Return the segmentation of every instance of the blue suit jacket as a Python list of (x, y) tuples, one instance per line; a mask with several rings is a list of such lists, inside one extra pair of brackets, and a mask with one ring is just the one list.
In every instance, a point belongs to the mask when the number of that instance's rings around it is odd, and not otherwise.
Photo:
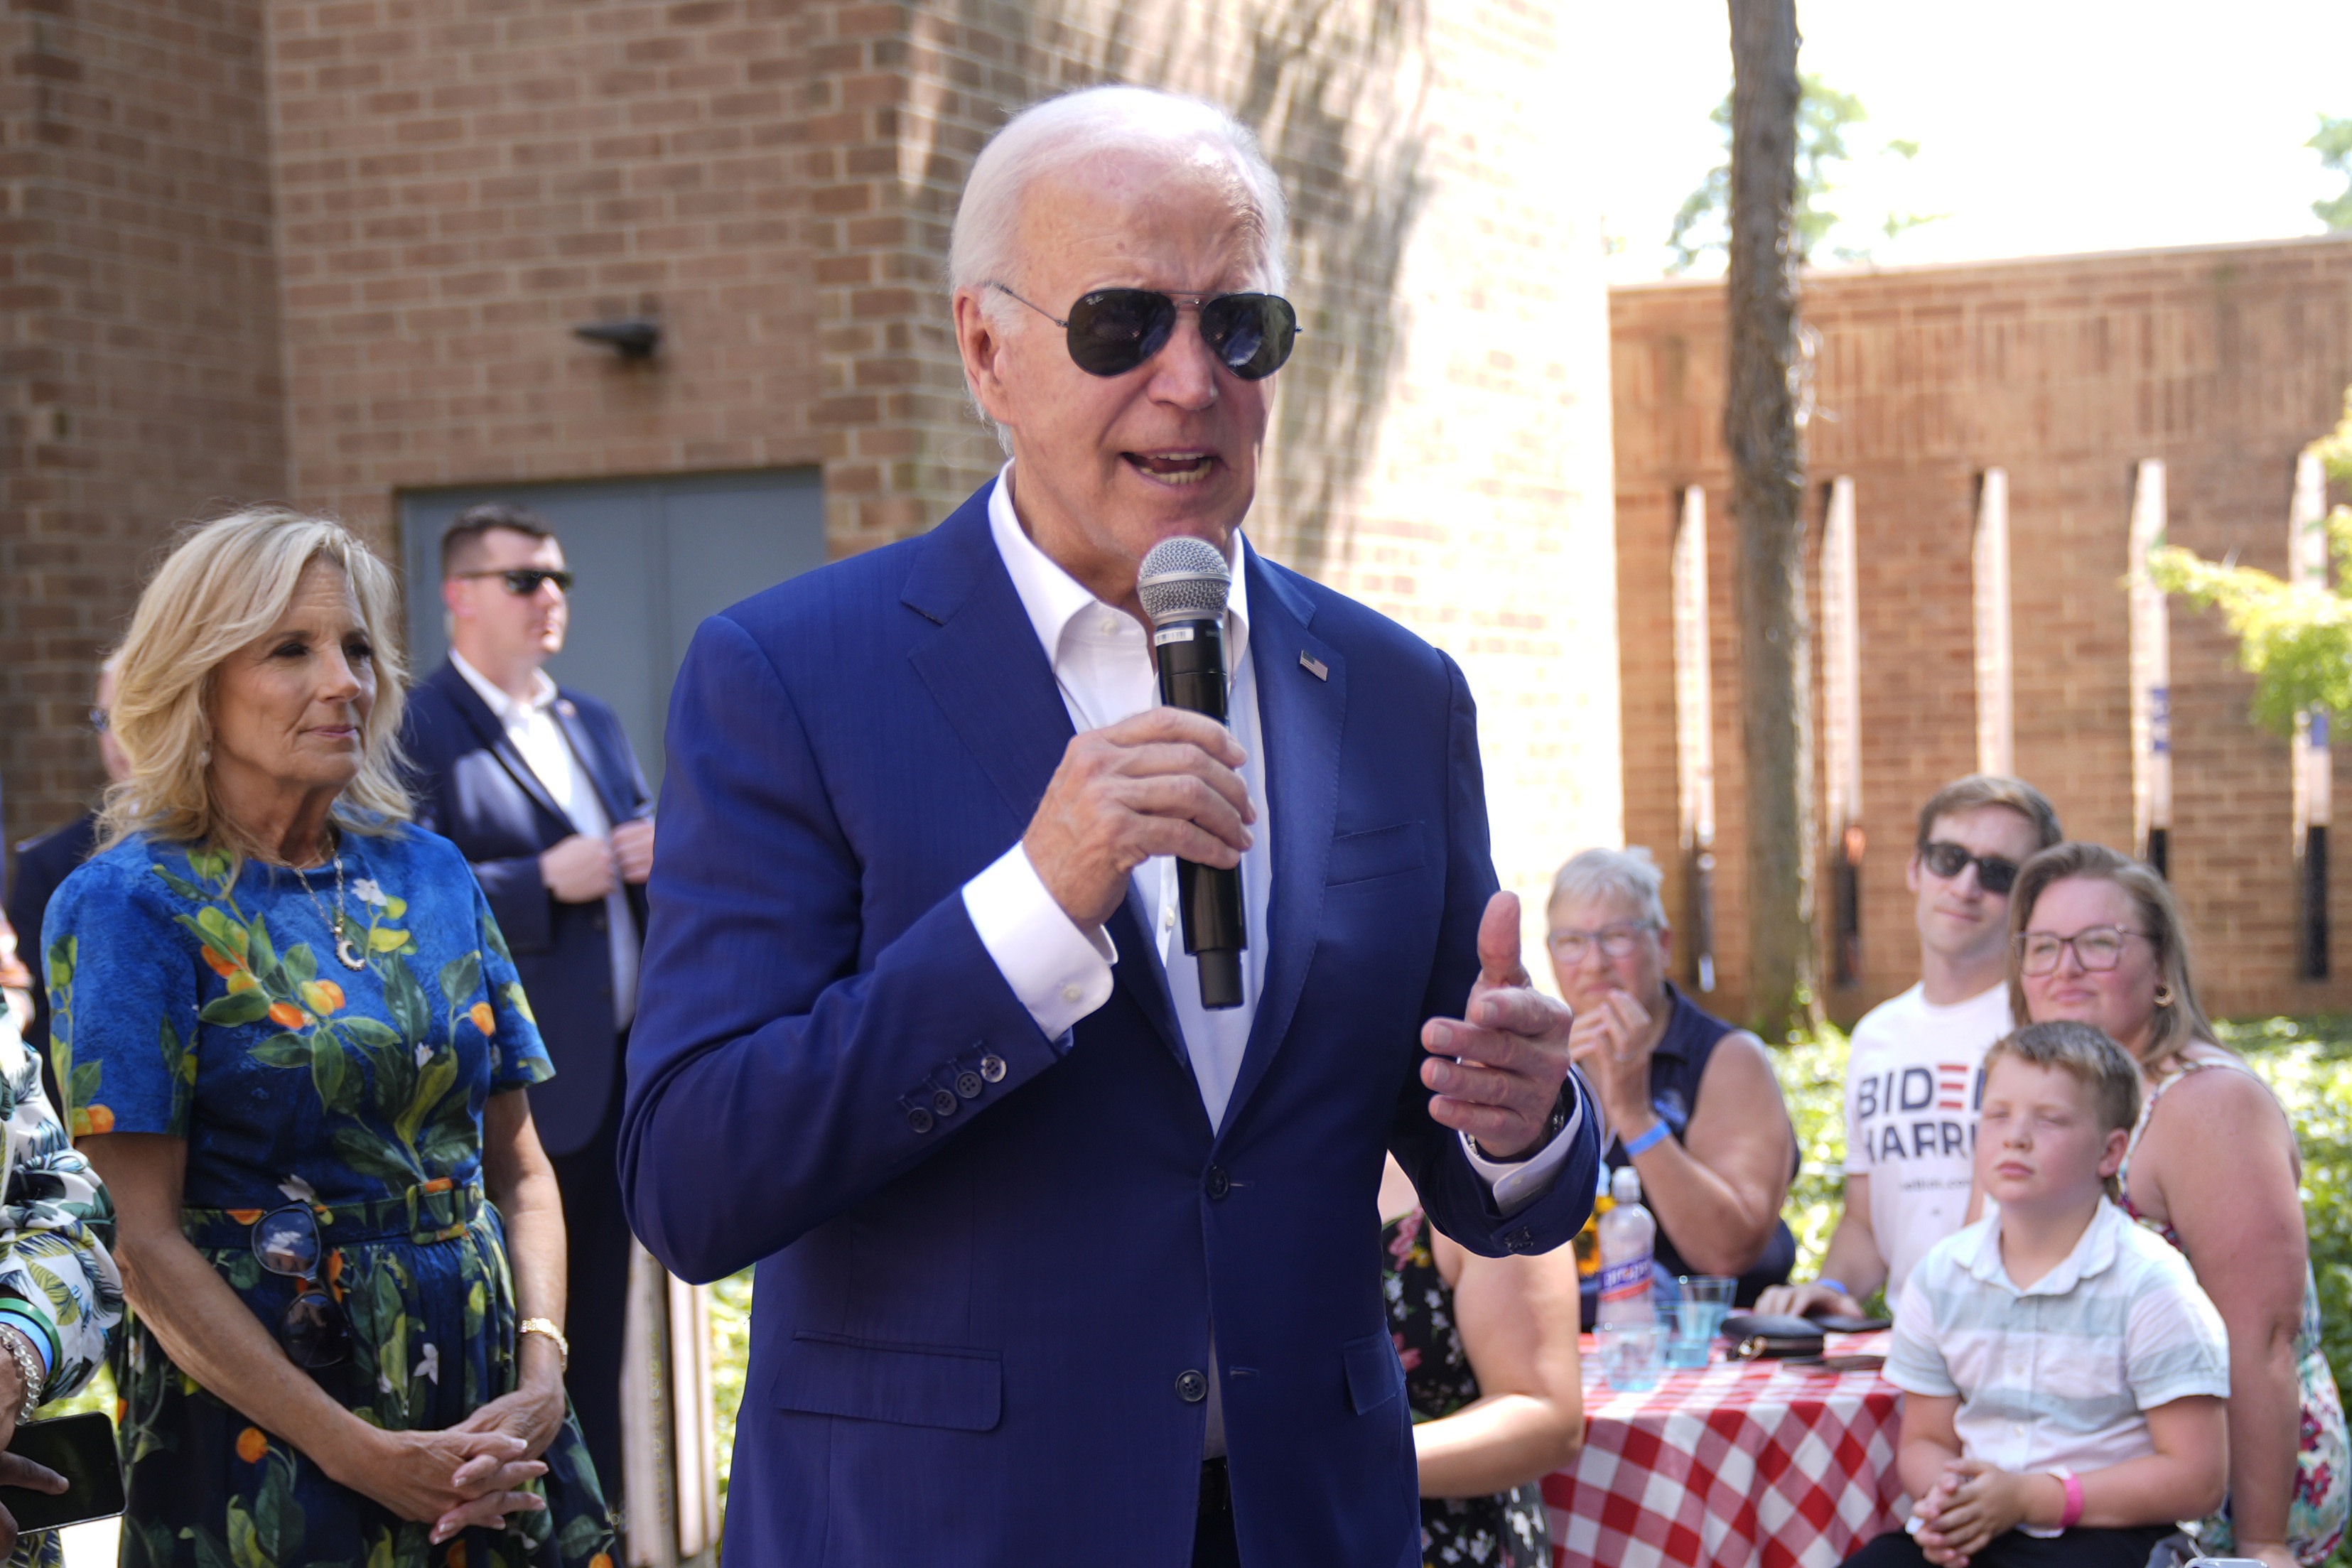
[[(534, 1124), (550, 1155), (570, 1155), (588, 1143), (610, 1111), (618, 1063), (608, 917), (605, 903), (565, 904), (554, 900), (542, 881), (537, 856), (577, 831), (511, 743), (488, 706), (453, 665), (446, 664), (411, 694), (402, 729), (421, 825), (455, 841), (471, 863), (510, 949), (558, 1075), (530, 1091)], [(612, 708), (584, 693), (560, 687), (555, 715), (613, 823), (643, 816), (650, 798), (624, 728)], [(628, 892), (640, 934), (646, 928), (646, 905), (642, 887)]]
[(1441, 1225), (1479, 1253), (1543, 1249), (1569, 1239), (1589, 1212), (1599, 1151), (1594, 1115), (1549, 1197), (1503, 1218), (1417, 1080), (1423, 1017), (1459, 1011), (1475, 975), (1475, 928), (1493, 887), (1472, 701), (1454, 664), (1390, 621), (1251, 554), (1247, 566), (1273, 841), (1266, 982), (1223, 1127), (1211, 1127), (1134, 901), (1109, 924), (1120, 955), (1111, 1000), (1059, 1040), (1046, 1039), (989, 958), (960, 889), (1019, 839), (1073, 732), (1052, 673), (989, 533), (983, 489), (932, 533), (793, 580), (703, 623), (676, 685), (646, 974), (622, 1136), (622, 1181), (637, 1234), (677, 1273), (706, 1281), (760, 1260), (726, 1542), (732, 1562), (761, 1564), (1188, 1564), (1207, 1407), (1198, 1400), (1214, 1322), (1242, 1556), (1251, 1565), (1417, 1563), (1415, 1462), (1401, 1371), (1382, 1312), (1376, 1193), (1384, 1147), (1395, 1149)]

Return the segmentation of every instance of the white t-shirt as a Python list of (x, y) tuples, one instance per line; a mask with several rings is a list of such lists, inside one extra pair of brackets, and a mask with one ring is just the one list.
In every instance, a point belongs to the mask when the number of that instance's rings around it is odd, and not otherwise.
[(1915, 1263), (1938, 1240), (1962, 1228), (1972, 1176), (1973, 1152), (1981, 1093), (1981, 1062), (1988, 1047), (2012, 1028), (2006, 986), (2000, 983), (1958, 1005), (1930, 1005), (1918, 984), (1871, 1010), (1853, 1030), (1845, 1096), (1847, 1146), (1844, 1172), (1869, 1177), (1872, 1231), (1888, 1268), (1887, 1299), (1895, 1301)]

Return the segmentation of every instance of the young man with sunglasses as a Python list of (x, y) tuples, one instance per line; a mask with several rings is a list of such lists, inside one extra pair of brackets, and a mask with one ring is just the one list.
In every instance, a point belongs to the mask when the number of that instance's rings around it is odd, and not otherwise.
[(1916, 845), (1906, 873), (1921, 946), (1921, 982), (1867, 1013), (1853, 1030), (1846, 1085), (1847, 1145), (1843, 1207), (1817, 1281), (1769, 1291), (1759, 1304), (1766, 1312), (1863, 1315), (1866, 1300), (1884, 1284), (1889, 1303), (1895, 1302), (1914, 1264), (1938, 1240), (1963, 1226), (1969, 1203), (1983, 1055), (2012, 1026), (2006, 984), (2010, 893), (2020, 863), (2063, 837), (2054, 810), (2039, 789), (2015, 778), (1979, 773), (1957, 779), (1933, 795), (1919, 812)]
[[(663, 845), (622, 1151), (633, 1219), (651, 1250), (692, 1280), (760, 1264), (728, 1521), (730, 1560), (802, 1564), (1417, 1565), (1420, 1509), (1411, 1416), (1381, 1293), (1378, 1188), (1392, 1150), (1441, 1228), (1494, 1258), (1561, 1246), (1580, 1228), (1594, 1193), (1599, 1118), (1569, 1070), (1568, 1010), (1528, 985), (1515, 900), (1495, 894), (1472, 701), (1458, 667), (1392, 622), (1264, 559), (1243, 539), (1276, 372), (1297, 336), (1283, 289), (1281, 187), (1247, 131), (1208, 104), (1136, 88), (1072, 93), (1016, 116), (974, 161), (950, 249), (953, 318), (968, 385), (1012, 457), (1004, 471), (929, 533), (804, 575), (705, 622), (683, 665), (670, 715)], [(1139, 563), (1171, 537), (1207, 540), (1233, 570), (1223, 627), (1232, 727), (1159, 703)], [(1237, 872), (1245, 928), (1240, 1006), (1206, 1007), (1176, 904), (1175, 856)]]
[(442, 594), (450, 630), (449, 660), (410, 695), (403, 734), (422, 824), (455, 841), (472, 865), (509, 944), (558, 1076), (531, 1091), (532, 1116), (562, 1191), (569, 1248), (570, 1391), (598, 1471), (616, 1497), (621, 1471), (620, 1375), (630, 1252), (615, 1170), (625, 1040), (634, 1017), (654, 840), (650, 797), (625, 730), (612, 708), (586, 693), (556, 685), (541, 667), (566, 643), (572, 579), (552, 528), (532, 510), (492, 502), (461, 511), (442, 538)]

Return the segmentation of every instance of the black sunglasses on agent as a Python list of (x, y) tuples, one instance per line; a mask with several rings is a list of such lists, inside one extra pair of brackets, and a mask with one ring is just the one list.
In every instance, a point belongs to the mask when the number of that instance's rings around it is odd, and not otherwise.
[(331, 1366), (346, 1359), (351, 1350), (350, 1322), (341, 1305), (319, 1283), (325, 1252), (315, 1214), (308, 1205), (297, 1204), (267, 1213), (253, 1224), (250, 1243), (252, 1254), (265, 1271), (297, 1281), (298, 1291), (277, 1328), (277, 1338), (290, 1362), (310, 1371)]
[(1937, 876), (1948, 880), (1958, 876), (1971, 862), (1979, 868), (1978, 883), (1988, 894), (2003, 896), (2011, 891), (2019, 869), (2018, 863), (1997, 856), (1973, 855), (1963, 847), (1945, 841), (1928, 842), (1919, 852), (1922, 861)]
[(1299, 331), (1294, 307), (1280, 297), (1264, 293), (1171, 294), (1122, 287), (1091, 291), (1071, 305), (1067, 318), (1057, 318), (998, 281), (991, 286), (1066, 330), (1069, 356), (1081, 370), (1099, 377), (1113, 377), (1132, 371), (1156, 355), (1171, 338), (1182, 304), (1197, 308), (1201, 334), (1214, 356), (1240, 380), (1254, 381), (1271, 375), (1287, 361)]
[(489, 578), (502, 578), (509, 591), (518, 597), (528, 597), (536, 593), (543, 582), (552, 582), (560, 592), (569, 593), (575, 575), (568, 570), (526, 569), (487, 570), (450, 574), (455, 580), (475, 580)]

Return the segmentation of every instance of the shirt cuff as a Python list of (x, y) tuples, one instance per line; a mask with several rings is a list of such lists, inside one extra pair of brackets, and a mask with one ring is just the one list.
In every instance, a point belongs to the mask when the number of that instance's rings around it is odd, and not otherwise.
[(1113, 988), (1111, 967), (1118, 960), (1114, 945), (1105, 930), (1082, 931), (1056, 904), (1028, 859), (1024, 846), (1019, 842), (962, 887), (962, 898), (979, 937), (1015, 996), (1049, 1040), (1059, 1040), (1076, 1022), (1107, 1003)]
[(41, 1365), (45, 1381), (53, 1372), (57, 1359), (54, 1328), (47, 1320), (14, 1297), (0, 1298), (0, 1327), (16, 1328), (26, 1336)]
[(1570, 1115), (1560, 1132), (1540, 1149), (1526, 1158), (1507, 1163), (1494, 1161), (1480, 1155), (1466, 1134), (1461, 1135), (1465, 1156), (1474, 1172), (1486, 1184), (1500, 1212), (1507, 1217), (1547, 1195), (1554, 1186), (1559, 1171), (1573, 1149), (1586, 1112), (1587, 1098), (1580, 1088)]

